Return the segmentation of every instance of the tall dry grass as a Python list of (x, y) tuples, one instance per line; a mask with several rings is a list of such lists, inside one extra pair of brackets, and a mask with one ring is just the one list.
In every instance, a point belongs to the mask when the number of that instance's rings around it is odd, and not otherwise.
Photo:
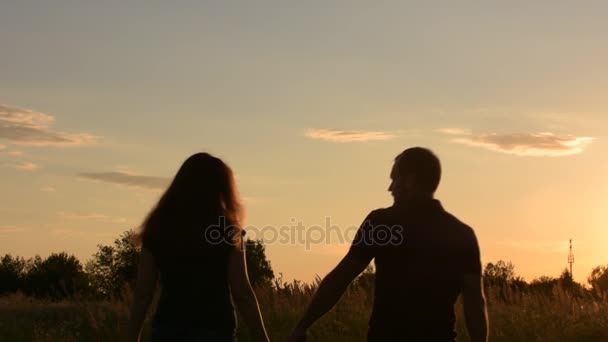
[[(574, 296), (556, 286), (551, 293), (529, 293), (512, 290), (489, 290), (487, 294), (491, 329), (491, 341), (608, 341), (608, 301), (604, 299), (594, 299), (590, 296)], [(84, 300), (53, 302), (16, 295), (0, 299), (0, 341), (125, 341), (128, 314), (128, 300), (95, 302)], [(351, 286), (338, 305), (318, 322), (310, 331), (310, 341), (364, 341), (372, 302), (370, 286)], [(282, 285), (272, 289), (257, 289), (258, 296), (272, 341), (284, 341), (305, 308), (316, 288), (315, 284), (311, 285), (293, 283)], [(459, 341), (468, 341), (465, 330), (461, 303), (456, 306)], [(246, 327), (240, 327), (238, 333), (241, 341), (250, 341)], [(148, 334), (148, 325), (144, 334)]]

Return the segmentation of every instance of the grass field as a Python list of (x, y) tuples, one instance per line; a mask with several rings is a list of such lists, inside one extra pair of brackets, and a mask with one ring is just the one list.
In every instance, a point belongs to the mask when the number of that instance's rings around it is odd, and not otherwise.
[[(590, 297), (577, 299), (556, 287), (550, 294), (531, 294), (509, 291), (498, 293), (490, 289), (487, 295), (488, 299), (492, 341), (608, 341), (608, 300), (594, 300)], [(128, 301), (106, 301), (102, 302), (78, 301), (49, 302), (16, 295), (0, 298), (0, 341), (121, 341), (125, 339), (128, 316)], [(309, 341), (364, 341), (372, 300), (369, 288), (352, 286), (335, 308), (313, 327), (310, 333)], [(304, 285), (292, 285), (274, 289), (259, 289), (257, 293), (272, 341), (284, 341), (310, 299), (315, 287)], [(461, 308), (457, 303), (459, 341), (468, 341), (464, 327)], [(249, 341), (245, 327), (239, 330), (239, 341)]]

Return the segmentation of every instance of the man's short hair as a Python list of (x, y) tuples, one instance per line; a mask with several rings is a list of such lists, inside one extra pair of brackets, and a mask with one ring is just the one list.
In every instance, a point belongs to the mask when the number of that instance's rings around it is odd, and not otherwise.
[(395, 158), (396, 172), (401, 175), (414, 175), (419, 190), (430, 193), (434, 193), (437, 189), (441, 178), (441, 164), (439, 159), (431, 150), (420, 147), (414, 147), (405, 150)]

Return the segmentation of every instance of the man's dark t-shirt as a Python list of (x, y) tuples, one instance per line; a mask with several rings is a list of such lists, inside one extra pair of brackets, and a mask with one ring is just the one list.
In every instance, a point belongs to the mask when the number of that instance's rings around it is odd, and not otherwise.
[(368, 341), (454, 341), (456, 334), (454, 328), (455, 322), (454, 305), (462, 288), (464, 274), (481, 275), (481, 266), (479, 248), (474, 232), (471, 228), (444, 210), (438, 200), (425, 200), (402, 204), (383, 209), (374, 210), (370, 213), (357, 233), (349, 252), (368, 262), (375, 258), (376, 274), (373, 311), (369, 324)]

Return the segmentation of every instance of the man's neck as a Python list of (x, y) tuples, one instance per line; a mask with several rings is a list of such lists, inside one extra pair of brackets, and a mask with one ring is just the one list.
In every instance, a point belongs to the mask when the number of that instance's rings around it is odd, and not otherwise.
[(430, 202), (435, 200), (434, 196), (432, 194), (428, 195), (417, 195), (409, 196), (401, 198), (395, 198), (394, 201), (394, 205), (398, 206), (411, 204), (414, 203), (419, 203)]

